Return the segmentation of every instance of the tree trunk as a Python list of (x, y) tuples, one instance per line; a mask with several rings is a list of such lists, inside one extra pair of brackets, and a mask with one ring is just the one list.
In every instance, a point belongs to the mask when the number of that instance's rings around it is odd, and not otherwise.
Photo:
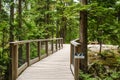
[[(11, 0), (12, 5), (11, 3), (10, 8), (10, 36), (9, 40), (10, 42), (14, 41), (14, 33), (13, 35), (14, 29), (14, 0)], [(11, 60), (8, 67), (9, 71), (9, 80), (12, 80), (12, 73), (11, 72), (13, 71), (12, 68)], [(10, 57), (11, 59), (12, 47), (11, 46), (13, 45), (10, 45)]]
[(5, 33), (5, 27), (2, 32), (3, 36), (2, 34), (2, 54), (4, 54), (5, 44), (5, 35), (6, 31)]
[[(49, 31), (48, 26), (50, 22), (49, 23), (50, 19), (50, 16), (48, 12), (46, 15), (45, 13), (45, 21), (46, 27), (45, 25), (46, 29), (46, 33), (50, 32)], [(49, 7), (50, 3), (49, 0), (46, 0), (46, 7), (45, 5), (46, 11), (49, 11)], [(45, 37), (45, 38), (49, 38), (50, 35), (48, 33)]]
[(56, 38), (60, 37), (59, 36), (59, 24), (58, 26), (59, 22), (57, 19), (56, 26)]
[(2, 8), (2, 1), (0, 0), (0, 12)]
[(102, 50), (102, 42), (100, 40), (99, 45), (100, 45), (99, 54), (101, 54)]
[(61, 20), (62, 24), (61, 23), (60, 33), (60, 37), (64, 38), (63, 39), (63, 43), (65, 43), (65, 40), (67, 28), (66, 17), (63, 16)]
[(118, 24), (120, 21), (120, 9), (118, 12)]
[(18, 23), (19, 29), (21, 33), (19, 33), (19, 40), (22, 40), (22, 36), (21, 32), (22, 34), (21, 28), (22, 30), (22, 0), (19, 0), (18, 7), (18, 17), (19, 15), (18, 19)]
[[(88, 67), (87, 61), (88, 63), (87, 49), (87, 12), (85, 11), (80, 11), (80, 37), (79, 41), (81, 42), (81, 50), (85, 57), (85, 59), (81, 60), (80, 64), (81, 66), (80, 67), (83, 71), (87, 71), (87, 65)], [(82, 5), (86, 5), (87, 4), (87, 0), (81, 0), (81, 3)]]
[[(24, 38), (22, 38), (23, 33), (21, 32), (23, 32), (22, 27), (22, 0), (19, 0), (18, 5), (18, 28), (20, 29), (18, 29), (20, 33), (19, 34), (19, 39), (20, 41)], [(22, 45), (20, 45), (19, 48), (19, 59), (23, 59), (22, 58), (22, 54), (23, 50), (22, 49)], [(22, 60), (20, 60), (20, 61), (21, 61)]]

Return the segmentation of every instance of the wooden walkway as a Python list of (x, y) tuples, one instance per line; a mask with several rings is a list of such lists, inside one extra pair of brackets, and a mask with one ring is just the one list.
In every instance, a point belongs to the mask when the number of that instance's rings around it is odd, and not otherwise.
[(18, 80), (74, 80), (74, 78), (71, 72), (70, 67), (70, 45), (64, 44), (64, 45), (63, 49), (62, 49), (55, 53), (51, 55), (44, 59), (43, 59), (40, 61), (32, 65), (25, 70), (17, 79)]

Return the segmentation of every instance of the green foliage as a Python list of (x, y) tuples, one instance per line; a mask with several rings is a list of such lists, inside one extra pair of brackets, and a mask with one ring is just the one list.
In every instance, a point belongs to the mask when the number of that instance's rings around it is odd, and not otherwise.
[(98, 77), (94, 78), (93, 78), (91, 74), (83, 73), (81, 70), (79, 73), (80, 80), (99, 80), (99, 78)]
[(4, 74), (5, 76), (8, 69), (7, 68), (9, 62), (8, 51), (9, 45), (8, 47), (9, 35), (9, 29), (8, 31), (9, 27), (8, 29), (9, 25), (9, 18), (7, 13), (3, 8), (0, 12), (0, 78), (3, 77), (4, 79)]
[[(88, 40), (91, 41), (96, 41), (101, 42), (102, 40), (102, 43), (109, 44), (118, 44), (119, 42), (119, 35), (120, 37), (119, 32), (120, 28), (119, 27), (120, 24), (117, 22), (115, 14), (116, 14), (116, 12), (115, 7), (111, 7), (111, 8), (109, 7), (101, 6), (100, 7), (99, 2), (96, 1), (90, 4), (91, 5), (89, 10), (87, 11), (89, 12), (88, 15), (88, 37), (89, 35)], [(102, 6), (103, 4), (106, 5), (103, 1)], [(113, 37), (114, 39), (114, 40), (112, 39)]]
[(88, 73), (83, 73), (81, 70), (79, 76), (81, 80), (119, 80), (120, 78), (120, 77), (119, 74), (120, 76), (120, 71), (116, 70), (116, 69), (120, 67), (113, 68), (115, 69), (109, 69), (111, 68), (102, 64), (97, 63), (93, 63), (93, 64), (89, 66), (89, 68)]
[[(120, 45), (120, 33), (119, 35), (120, 30), (119, 26), (120, 26), (119, 20), (119, 16), (120, 6), (119, 0), (89, 0), (88, 5), (83, 6), (79, 3), (76, 3), (72, 0), (23, 0), (22, 5), (22, 24), (21, 28), (17, 26), (19, 26), (19, 16), (17, 11), (15, 10), (18, 10), (18, 4), (19, 3), (15, 2), (14, 22), (12, 22), (13, 24), (13, 31), (10, 31), (9, 26), (9, 12), (7, 6), (13, 4), (8, 1), (2, 0), (5, 2), (2, 2), (2, 11), (0, 11), (0, 58), (0, 67), (2, 71), (2, 74), (5, 74), (5, 72), (7, 69), (7, 64), (9, 61), (8, 54), (9, 50), (9, 32), (12, 32), (14, 37), (14, 40), (19, 40), (21, 37), (21, 40), (37, 39), (46, 38), (62, 37), (65, 39), (64, 42), (68, 43), (72, 40), (79, 37), (79, 19), (80, 21), (79, 12), (82, 11), (86, 11), (88, 14), (88, 41), (96, 41), (101, 42), (107, 44), (113, 44)], [(37, 56), (36, 49), (34, 48), (38, 45), (34, 44), (33, 43), (31, 47), (32, 49), (31, 53), (32, 51), (31, 57), (33, 58)], [(113, 77), (106, 77), (105, 80), (112, 80), (112, 78), (118, 73), (115, 73), (112, 75)], [(91, 75), (88, 75), (85, 79), (89, 78), (91, 80), (95, 80), (95, 78), (92, 78)], [(44, 48), (43, 50), (42, 48), (41, 53), (44, 54), (45, 52)], [(25, 54), (23, 54), (23, 60), (25, 60)], [(100, 55), (106, 57), (105, 54), (102, 54)], [(22, 52), (25, 53), (25, 51)], [(5, 68), (2, 67), (6, 66), (5, 67)]]

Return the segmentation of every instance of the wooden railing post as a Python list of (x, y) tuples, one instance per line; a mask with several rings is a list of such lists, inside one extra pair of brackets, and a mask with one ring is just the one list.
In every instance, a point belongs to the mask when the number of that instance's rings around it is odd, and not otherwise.
[(30, 43), (26, 43), (26, 57), (28, 66), (30, 66)]
[(58, 46), (57, 43), (58, 45), (58, 40), (56, 38), (56, 51), (58, 50)]
[(41, 47), (41, 43), (42, 42), (38, 41), (38, 56), (40, 61), (41, 57), (41, 52), (40, 54)]
[(16, 80), (18, 76), (18, 45), (16, 45), (12, 44), (12, 80)]
[(44, 42), (46, 43), (46, 53), (48, 57), (48, 41)]
[(53, 38), (51, 41), (51, 47), (52, 49), (51, 48), (53, 54), (54, 50), (53, 52), (54, 48), (53, 43)]
[[(75, 76), (74, 75), (75, 79), (75, 80), (79, 80), (79, 76), (80, 64), (80, 59), (78, 58), (74, 58), (74, 70)], [(75, 53), (73, 54), (81, 52), (80, 51), (80, 45), (77, 46), (75, 46), (74, 50), (75, 48)]]
[(70, 65), (74, 63), (72, 63), (73, 57), (72, 59), (73, 49), (73, 45), (71, 43), (70, 48)]
[(61, 48), (61, 38), (60, 40), (60, 50)]
[(60, 41), (61, 39), (58, 40), (59, 44), (59, 51), (60, 49)]
[(63, 49), (63, 37), (61, 41), (62, 47)]

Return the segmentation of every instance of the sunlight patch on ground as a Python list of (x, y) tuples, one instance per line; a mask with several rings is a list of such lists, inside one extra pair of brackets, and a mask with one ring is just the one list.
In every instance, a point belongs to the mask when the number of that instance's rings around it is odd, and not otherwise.
[[(116, 45), (104, 45), (103, 43), (102, 48), (102, 50), (106, 50), (117, 49), (119, 47)], [(95, 51), (95, 52), (99, 51), (100, 47), (100, 45), (88, 45), (88, 49), (92, 50), (90, 51)]]
[(80, 2), (78, 0), (74, 0), (76, 2)]

